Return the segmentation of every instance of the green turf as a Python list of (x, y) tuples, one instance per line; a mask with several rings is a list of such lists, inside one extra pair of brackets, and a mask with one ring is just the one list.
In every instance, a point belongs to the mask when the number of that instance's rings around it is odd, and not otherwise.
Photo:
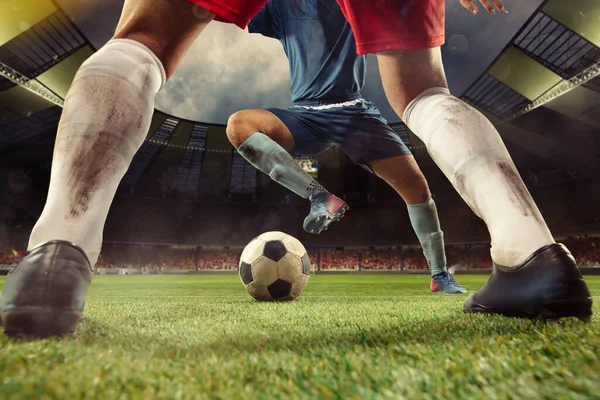
[[(549, 325), (542, 322), (462, 314), (464, 295), (428, 294), (428, 277), (399, 275), (313, 275), (306, 290), (299, 300), (288, 303), (259, 303), (249, 299), (236, 275), (188, 276), (95, 276), (86, 308), (86, 318), (72, 339), (26, 342), (11, 341), (0, 333), (0, 398), (13, 399), (114, 399), (176, 399), (181, 398), (260, 399), (346, 399), (350, 398), (437, 399), (600, 399), (600, 335), (599, 308), (596, 304), (591, 324), (569, 321)], [(472, 292), (484, 283), (486, 276), (458, 276), (459, 281)], [(586, 278), (598, 303), (600, 277)]]

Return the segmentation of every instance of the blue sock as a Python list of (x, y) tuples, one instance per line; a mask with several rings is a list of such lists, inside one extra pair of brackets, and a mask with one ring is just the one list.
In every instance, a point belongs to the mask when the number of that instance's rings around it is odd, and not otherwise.
[(447, 271), (446, 266), (446, 258), (444, 244), (443, 233), (441, 229), (436, 206), (434, 200), (431, 199), (426, 202), (412, 205), (407, 205), (410, 220), (414, 230), (420, 242), (432, 276)]

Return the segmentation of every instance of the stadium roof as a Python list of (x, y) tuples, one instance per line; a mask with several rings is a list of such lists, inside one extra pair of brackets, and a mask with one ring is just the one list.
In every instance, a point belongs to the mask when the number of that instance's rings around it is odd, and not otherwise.
[(600, 4), (595, 0), (575, 0), (568, 2), (560, 0), (548, 0), (531, 17), (483, 74), (470, 87), (462, 96), (464, 100), (493, 115), (504, 120), (511, 120), (542, 105), (563, 110), (554, 99), (571, 91), (577, 94), (568, 99), (585, 97), (587, 105), (577, 116), (590, 111), (589, 100), (593, 100), (590, 107), (597, 108), (600, 104), (595, 98), (586, 95), (586, 86), (582, 86), (600, 74), (600, 23)]
[(78, 68), (95, 50), (64, 13), (50, 0), (10, 0), (3, 2), (0, 17), (0, 149), (7, 148), (33, 138), (38, 138), (42, 135), (51, 135), (55, 134), (63, 100)]
[(577, 177), (585, 177), (598, 174), (598, 159), (600, 155), (600, 19), (600, 3), (596, 0), (548, 0), (541, 5), (487, 69), (464, 93), (461, 98), (486, 114), (498, 129), (520, 168), (529, 170), (533, 183), (551, 184)]
[[(534, 182), (547, 181), (551, 183), (577, 176), (585, 176), (597, 170), (600, 135), (600, 24), (600, 3), (596, 0), (548, 0), (543, 3), (486, 70), (464, 93), (461, 98), (484, 112), (498, 128), (519, 167), (530, 172)], [(96, 50), (53, 0), (5, 0), (0, 18), (0, 152), (13, 151), (42, 143), (47, 146), (55, 136), (63, 100), (78, 68)], [(203, 165), (217, 165), (225, 161), (208, 157), (206, 153), (227, 154), (232, 172), (227, 189), (234, 193), (252, 193), (256, 188), (256, 173), (227, 143), (206, 144), (210, 129), (223, 130), (223, 126), (185, 120), (156, 111), (146, 140), (121, 185), (129, 187), (143, 186), (153, 179), (168, 180), (168, 186), (196, 197)], [(400, 122), (393, 127), (424, 161), (427, 157), (422, 145)]]

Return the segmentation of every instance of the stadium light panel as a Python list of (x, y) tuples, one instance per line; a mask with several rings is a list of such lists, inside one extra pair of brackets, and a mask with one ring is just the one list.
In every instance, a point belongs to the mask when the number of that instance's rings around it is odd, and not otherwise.
[(518, 48), (510, 45), (491, 68), (488, 72), (490, 75), (530, 100), (533, 101), (545, 93), (549, 88), (554, 86), (562, 80), (562, 78), (527, 55)]
[(51, 0), (5, 0), (1, 2), (0, 23), (0, 47), (23, 32), (52, 14), (58, 10)]
[(95, 52), (88, 46), (82, 48), (72, 55), (37, 77), (38, 80), (63, 98), (65, 97), (77, 71), (83, 62), (89, 58)]
[(508, 120), (513, 119), (547, 103), (567, 93), (593, 79), (600, 76), (600, 63), (598, 63), (573, 78), (569, 80), (563, 80), (554, 86), (526, 107), (521, 109), (510, 115), (505, 119)]
[(596, 0), (551, 0), (543, 8), (543, 12), (561, 23), (589, 41), (600, 47), (600, 1)]

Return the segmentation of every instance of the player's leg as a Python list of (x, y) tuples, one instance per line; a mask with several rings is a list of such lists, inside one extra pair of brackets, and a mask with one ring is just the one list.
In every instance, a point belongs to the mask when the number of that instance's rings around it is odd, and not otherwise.
[[(401, 51), (378, 54), (382, 78), (392, 105), (411, 129), (425, 144), (432, 158), (448, 178), (461, 196), (476, 214), (486, 222), (491, 239), (491, 256), (494, 263), (494, 271), (488, 284), (465, 303), (465, 312), (497, 312), (507, 315), (557, 317), (568, 315), (585, 316), (591, 314), (591, 297), (569, 251), (556, 244), (541, 214), (517, 170), (497, 130), (480, 112), (450, 94), (447, 88), (439, 85), (443, 73), (440, 48), (425, 50)], [(420, 65), (420, 69), (437, 71), (437, 75), (413, 77), (401, 73), (407, 69), (401, 65)], [(561, 285), (562, 291), (554, 292), (555, 300), (541, 305), (555, 285)], [(509, 271), (521, 271), (518, 275)]]
[[(498, 133), (493, 126), (481, 113), (450, 94), (446, 86), (439, 46), (443, 43), (444, 16), (444, 3), (436, 0), (398, 2), (391, 8), (385, 0), (375, 0), (368, 3), (355, 0), (339, 0), (355, 34), (360, 54), (377, 53), (383, 85), (390, 104), (412, 130), (425, 144), (431, 156), (472, 210), (486, 222), (492, 241), (493, 274), (484, 288), (465, 303), (465, 311), (497, 313), (522, 316), (559, 316), (574, 315), (583, 317), (591, 314), (591, 296), (569, 252), (555, 243), (536, 205), (519, 175)], [(403, 12), (403, 7), (410, 7), (410, 12)]]
[(269, 137), (278, 146), (288, 154), (293, 154), (295, 147), (295, 142), (293, 134), (283, 122), (277, 116), (267, 109), (249, 109), (236, 112), (230, 116), (227, 122), (226, 133), (231, 144), (238, 149), (249, 139), (256, 133), (261, 133)]
[(387, 183), (400, 195), (407, 205), (412, 205), (421, 204), (431, 199), (431, 193), (426, 179), (412, 154), (407, 154), (370, 161), (369, 165), (375, 175), (382, 179)]
[[(386, 93), (394, 110), (401, 115), (409, 127), (425, 144), (430, 155), (473, 211), (486, 222), (491, 237), (492, 249), (492, 258), (497, 264), (512, 267), (519, 265), (535, 251), (555, 242), (536, 205), (520, 177), (496, 129), (481, 113), (450, 94), (446, 87), (439, 46), (434, 49), (399, 51), (378, 54), (378, 59)], [(406, 65), (420, 65), (408, 74)]]
[(444, 243), (444, 238), (440, 223), (436, 204), (431, 195), (427, 181), (413, 156), (409, 154), (370, 161), (369, 166), (374, 173), (389, 184), (403, 199), (406, 203), (411, 224), (421, 245), (431, 273), (432, 279), (430, 286), (431, 291), (435, 292), (458, 293), (466, 293), (465, 289), (448, 273)]
[[(182, 0), (137, 1), (127, 0), (124, 5), (122, 16), (113, 39), (87, 60), (78, 72), (67, 96), (56, 139), (50, 187), (46, 206), (31, 235), (29, 250), (51, 240), (63, 240), (78, 244), (85, 252), (91, 265), (95, 264), (101, 246), (103, 226), (115, 192), (135, 153), (142, 144), (148, 129), (154, 108), (154, 96), (170, 75), (195, 38), (214, 16), (206, 11), (199, 19), (194, 12), (194, 5)], [(164, 23), (160, 21), (177, 21), (176, 25), (171, 22)]]
[[(36, 336), (58, 335), (72, 333), (82, 312), (94, 265), (100, 252), (104, 222), (118, 185), (147, 132), (153, 111), (154, 97), (197, 36), (215, 15), (183, 0), (126, 0), (118, 27), (113, 39), (86, 61), (79, 70), (67, 95), (56, 141), (47, 203), (31, 235), (29, 246), (30, 252), (7, 278), (5, 289), (0, 299), (0, 314), (8, 334), (28, 334)], [(204, 0), (194, 0), (198, 3), (212, 3)], [(258, 11), (264, 2), (254, 7)], [(217, 5), (210, 10), (219, 11)]]
[[(227, 136), (232, 144), (243, 157), (260, 171), (268, 175), (275, 181), (300, 196), (311, 201), (311, 212), (305, 220), (304, 229), (308, 232), (317, 234), (327, 229), (330, 222), (341, 219), (348, 208), (342, 200), (330, 193), (318, 182), (299, 166), (291, 155), (299, 150), (304, 154), (315, 153), (322, 151), (324, 144), (315, 140), (308, 146), (310, 132), (294, 123), (291, 116), (292, 112), (285, 110), (274, 110), (255, 109), (241, 111), (233, 114), (229, 119), (227, 126)], [(300, 138), (298, 147), (296, 144), (296, 138)], [(293, 134), (290, 127), (294, 130)]]
[(452, 293), (466, 293), (447, 271), (443, 236), (435, 203), (431, 196), (427, 182), (410, 151), (381, 115), (378, 109), (372, 102), (362, 100), (359, 104), (348, 106), (328, 112), (328, 119), (336, 123), (330, 129), (330, 135), (333, 142), (357, 164), (364, 167), (381, 178), (394, 188), (406, 203), (411, 223), (421, 245), (432, 275), (431, 290)]

